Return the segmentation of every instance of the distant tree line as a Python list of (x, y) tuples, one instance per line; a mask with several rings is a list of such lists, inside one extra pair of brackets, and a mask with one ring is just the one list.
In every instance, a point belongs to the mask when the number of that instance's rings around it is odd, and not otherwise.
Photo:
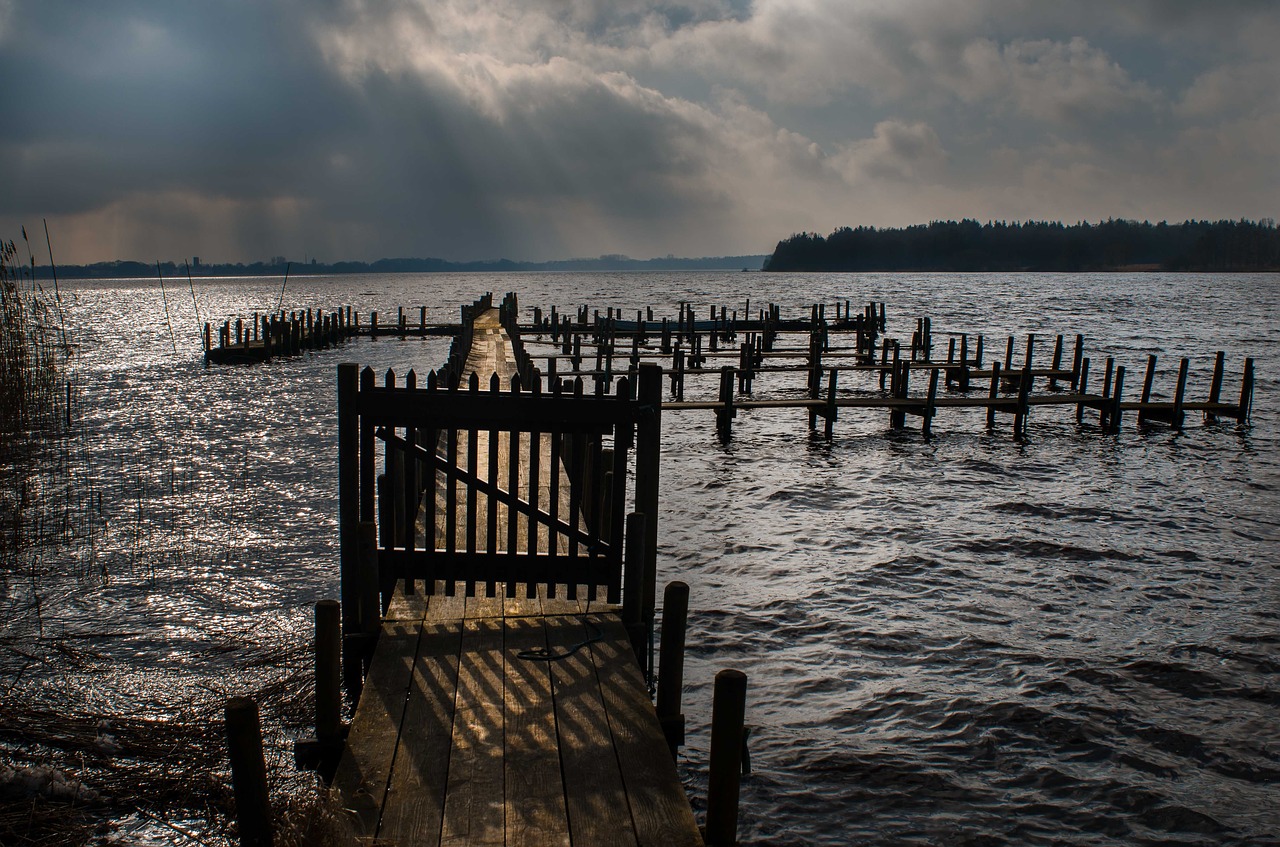
[[(291, 263), (283, 257), (274, 257), (268, 262), (211, 264), (191, 263), (191, 275), (201, 277), (282, 276), (288, 270), (295, 275), (322, 275), (378, 273), (498, 272), (521, 271), (566, 272), (577, 271), (714, 270), (759, 269), (766, 257), (762, 255), (692, 258), (667, 257), (641, 260), (619, 255), (608, 255), (590, 259), (575, 259), (541, 262), (520, 262), (503, 259), (487, 261), (453, 262), (436, 258), (384, 258), (372, 262), (348, 261), (325, 263), (314, 260)], [(111, 261), (80, 265), (59, 265), (57, 271), (59, 278), (156, 278), (158, 264), (132, 261)], [(186, 276), (189, 267), (185, 262), (159, 262), (159, 271), (165, 278)], [(33, 273), (38, 279), (50, 278), (50, 268), (37, 266)]]
[(1280, 269), (1280, 234), (1273, 219), (1257, 221), (1189, 221), (1179, 224), (1110, 220), (1096, 224), (1084, 222), (1069, 226), (1056, 222), (980, 222), (968, 219), (958, 221), (940, 221), (898, 229), (841, 228), (826, 237), (813, 233), (800, 233), (780, 242), (764, 264), (765, 271), (1068, 271), (1136, 269), (1215, 271), (1255, 271)]

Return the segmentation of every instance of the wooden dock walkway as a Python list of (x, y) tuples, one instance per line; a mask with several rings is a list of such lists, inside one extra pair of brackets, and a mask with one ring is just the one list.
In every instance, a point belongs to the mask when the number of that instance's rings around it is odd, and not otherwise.
[[(357, 832), (389, 845), (697, 845), (703, 844), (618, 610), (605, 607), (584, 616), (586, 601), (447, 595), (442, 592), (418, 602), (395, 602), (385, 618), (334, 783), (344, 808), (352, 810)], [(567, 655), (557, 662), (530, 658), (541, 651)], [(569, 654), (571, 647), (596, 637), (600, 639)]]
[[(390, 845), (702, 845), (702, 840), (675, 768), (670, 740), (650, 700), (646, 671), (652, 671), (653, 547), (645, 544), (656, 525), (640, 517), (656, 505), (657, 408), (645, 413), (624, 382), (617, 395), (601, 397), (521, 391), (522, 347), (504, 330), (502, 312), (480, 303), (464, 335), (462, 383), (432, 374), (421, 389), (410, 374), (401, 388), (390, 373), (382, 387), (350, 365), (340, 366), (340, 462), (347, 675), (363, 666), (358, 703), (332, 784), (357, 836)], [(635, 513), (624, 522), (628, 451), (636, 446)], [(374, 482), (376, 438), (384, 442), (381, 476)], [(660, 372), (650, 375), (640, 393), (661, 387)]]

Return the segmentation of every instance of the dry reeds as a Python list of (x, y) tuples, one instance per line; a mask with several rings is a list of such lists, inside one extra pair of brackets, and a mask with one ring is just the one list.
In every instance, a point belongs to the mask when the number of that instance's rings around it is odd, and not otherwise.
[[(232, 844), (234, 811), (222, 711), (227, 691), (203, 689), (180, 706), (155, 715), (104, 715), (31, 704), (31, 698), (0, 697), (0, 845), (80, 844), (108, 832), (128, 835), (131, 828), (164, 828), (193, 844)], [(251, 693), (262, 709), (277, 846), (343, 844), (343, 815), (312, 775), (297, 771), (291, 759), (291, 739), (300, 734), (310, 715), (313, 691), (305, 644), (293, 644), (282, 650), (274, 640), (262, 643), (239, 643), (232, 648), (244, 653), (237, 664), (247, 673), (261, 672), (263, 681)]]
[(70, 351), (59, 305), (35, 282), (33, 270), (20, 262), (15, 242), (0, 242), (0, 584), (15, 574), (32, 574), (42, 553), (51, 544), (70, 540), (79, 528), (71, 507), (86, 494), (82, 489), (76, 497), (70, 484), (76, 446), (70, 441), (72, 388), (64, 370)]
[(0, 332), (0, 459), (10, 460), (23, 446), (25, 440), (56, 426), (59, 390), (56, 326), (49, 303), (33, 282), (29, 289), (23, 283), (30, 280), (30, 273), (20, 264), (15, 243), (11, 239), (8, 243), (0, 242), (0, 316), (3, 328)]

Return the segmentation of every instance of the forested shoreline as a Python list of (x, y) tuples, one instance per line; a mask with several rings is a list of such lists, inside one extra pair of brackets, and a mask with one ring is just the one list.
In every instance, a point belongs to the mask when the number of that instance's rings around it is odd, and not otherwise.
[(904, 228), (844, 227), (824, 237), (815, 233), (800, 233), (780, 242), (764, 264), (765, 271), (1043, 271), (1172, 270), (1220, 272), (1280, 270), (1280, 232), (1271, 218), (1260, 221), (1188, 221), (1178, 224), (1110, 220), (1093, 224), (1086, 222), (1069, 225), (1056, 222), (987, 222), (966, 219), (959, 221), (939, 221)]

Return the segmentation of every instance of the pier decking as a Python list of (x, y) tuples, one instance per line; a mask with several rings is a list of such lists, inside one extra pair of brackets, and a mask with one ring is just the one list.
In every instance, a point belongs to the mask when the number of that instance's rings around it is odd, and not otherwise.
[[(397, 601), (387, 613), (333, 786), (354, 815), (357, 831), (389, 845), (702, 845), (700, 837), (618, 610), (604, 606), (584, 617), (587, 603), (562, 599), (446, 596), (442, 593), (414, 602)], [(596, 627), (600, 639), (555, 662), (527, 658), (536, 651), (562, 653), (594, 636)]]
[[(332, 783), (357, 835), (396, 845), (695, 845), (703, 843), (675, 769), (669, 738), (650, 700), (647, 679), (653, 615), (652, 554), (646, 554), (646, 514), (656, 502), (657, 415), (646, 418), (625, 384), (612, 398), (519, 391), (523, 349), (505, 331), (500, 311), (480, 302), (464, 326), (452, 356), (464, 385), (440, 385), (434, 373), (420, 389), (413, 374), (398, 388), (393, 373), (378, 387), (369, 371), (357, 379), (354, 365), (340, 369), (340, 463), (347, 674), (362, 693)], [(624, 523), (628, 451), (636, 446), (635, 514)], [(374, 483), (376, 438), (384, 442), (383, 475)]]

